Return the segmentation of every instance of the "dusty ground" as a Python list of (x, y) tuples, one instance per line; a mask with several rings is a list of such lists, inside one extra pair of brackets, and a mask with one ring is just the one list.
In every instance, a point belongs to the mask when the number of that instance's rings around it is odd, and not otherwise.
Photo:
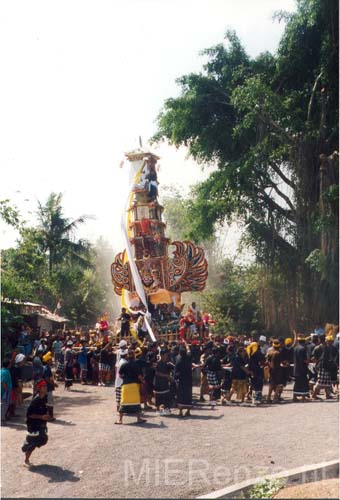
[(292, 498), (297, 499), (325, 499), (323, 498), (338, 499), (339, 497), (339, 479), (338, 478), (334, 479), (329, 479), (316, 482), (293, 486), (285, 488), (278, 492), (274, 497), (278, 499), (288, 499)]
[(114, 389), (110, 387), (98, 387), (74, 385), (73, 391), (67, 394), (61, 386), (56, 391), (56, 409), (57, 422), (49, 424), (49, 441), (46, 446), (35, 451), (31, 459), (36, 466), (29, 471), (22, 466), (23, 458), (21, 447), (25, 437), (24, 408), (19, 410), (20, 417), (1, 429), (2, 441), (2, 497), (83, 497), (106, 498), (111, 497), (174, 498), (195, 497), (240, 481), (290, 468), (338, 458), (338, 404), (337, 400), (291, 404), (291, 390), (285, 391), (286, 402), (280, 405), (263, 406), (258, 408), (234, 406), (212, 408), (206, 403), (197, 406), (191, 418), (161, 417), (154, 412), (147, 412), (148, 423), (136, 426), (134, 417), (125, 417), (124, 426), (114, 425)]

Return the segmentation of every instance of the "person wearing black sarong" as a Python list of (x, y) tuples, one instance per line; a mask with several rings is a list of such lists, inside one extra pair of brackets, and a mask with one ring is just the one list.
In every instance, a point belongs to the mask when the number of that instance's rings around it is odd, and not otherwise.
[(295, 380), (293, 390), (293, 401), (298, 402), (298, 397), (302, 397), (302, 401), (305, 401), (306, 397), (310, 398), (309, 397), (308, 365), (308, 360), (306, 347), (305, 343), (305, 339), (303, 336), (299, 336), (297, 345), (294, 349), (294, 378)]
[(27, 410), (27, 436), (21, 450), (25, 453), (25, 460), (24, 464), (27, 468), (32, 466), (29, 460), (31, 455), (35, 448), (45, 446), (48, 440), (47, 429), (47, 421), (52, 420), (48, 413), (47, 402), (47, 384), (45, 380), (41, 380), (37, 382), (36, 387), (38, 392), (31, 402)]
[(154, 389), (156, 406), (157, 410), (161, 410), (161, 415), (166, 415), (170, 413), (170, 373), (172, 369), (171, 365), (168, 361), (168, 351), (164, 349), (160, 350), (160, 360), (157, 365), (155, 373)]
[(210, 397), (210, 401), (216, 405), (216, 400), (220, 399), (221, 391), (221, 383), (220, 374), (222, 370), (221, 362), (219, 357), (217, 348), (213, 346), (211, 355), (207, 358), (204, 366), (207, 370), (207, 379), (209, 387)]
[(141, 417), (142, 410), (141, 406), (140, 389), (140, 385), (143, 380), (143, 377), (140, 365), (135, 360), (135, 352), (129, 348), (127, 356), (127, 362), (121, 365), (119, 371), (119, 376), (123, 379), (118, 420), (114, 423), (119, 424), (123, 424), (123, 414), (136, 415), (138, 423), (143, 423), (147, 421)]
[[(181, 417), (190, 415), (190, 410), (192, 407), (192, 361), (190, 355), (185, 347), (180, 347), (179, 354), (176, 360), (174, 376), (177, 383), (177, 405), (180, 411), (179, 416)], [(187, 409), (185, 415), (183, 415), (183, 409)]]
[(72, 349), (73, 341), (69, 340), (66, 345), (66, 349), (64, 353), (65, 378), (65, 389), (69, 391), (71, 387), (73, 384), (73, 353)]
[(155, 371), (157, 364), (158, 347), (156, 342), (149, 344), (148, 351), (146, 354), (146, 362), (144, 374), (144, 382), (146, 394), (146, 402), (148, 407), (151, 408), (153, 403), (152, 404), (152, 399), (154, 392), (154, 383)]
[(257, 342), (253, 342), (248, 346), (247, 350), (249, 357), (248, 368), (251, 372), (250, 377), (252, 392), (252, 405), (259, 405), (262, 401), (262, 394), (264, 382), (264, 373), (265, 357), (260, 348)]
[(320, 389), (324, 389), (326, 394), (326, 399), (331, 399), (333, 398), (331, 394), (332, 390), (332, 379), (334, 383), (336, 383), (338, 366), (339, 366), (339, 352), (333, 344), (333, 336), (331, 335), (327, 336), (321, 335), (319, 336), (320, 344), (313, 350), (313, 358), (316, 362), (317, 370), (317, 382), (314, 388), (313, 395), (313, 399), (319, 399), (318, 396)]
[(270, 377), (269, 382), (269, 391), (267, 397), (267, 402), (270, 403), (272, 402), (271, 396), (274, 391), (274, 397), (273, 402), (279, 402), (281, 394), (283, 389), (284, 377), (282, 366), (281, 351), (281, 344), (278, 339), (274, 339), (272, 345), (272, 349), (268, 350), (267, 357), (268, 364)]
[(295, 341), (291, 338), (285, 338), (284, 341), (284, 345), (281, 349), (281, 359), (283, 375), (283, 387), (286, 387), (291, 378), (291, 366), (294, 362), (294, 354)]

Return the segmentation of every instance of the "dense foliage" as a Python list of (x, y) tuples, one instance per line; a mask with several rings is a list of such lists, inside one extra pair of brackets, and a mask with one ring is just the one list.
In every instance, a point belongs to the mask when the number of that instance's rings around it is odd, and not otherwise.
[[(203, 293), (184, 293), (181, 301), (188, 305), (194, 300), (202, 312), (209, 312), (216, 322), (215, 332), (221, 334), (263, 332), (264, 326), (261, 310), (261, 271), (257, 265), (251, 265), (247, 266), (235, 263), (235, 259), (227, 258), (220, 243), (225, 239), (219, 234), (214, 234), (204, 241), (198, 243), (204, 248), (209, 267), (209, 274), (206, 287)], [(172, 241), (177, 240), (184, 240), (190, 233), (192, 225), (190, 217), (189, 199), (182, 196), (179, 190), (174, 187), (165, 187), (163, 191), (162, 202), (165, 208), (164, 214), (167, 225), (167, 232), (171, 237)]]
[[(21, 222), (18, 212), (6, 202), (6, 211), (12, 218), (1, 217), (7, 222), (19, 228), (20, 235), (16, 247), (2, 251), (2, 297), (11, 300), (32, 301), (45, 305), (53, 311), (58, 307), (58, 313), (71, 320), (70, 326), (92, 324), (105, 311), (111, 312), (107, 293), (108, 285), (105, 281), (109, 275), (107, 261), (103, 256), (105, 242), (101, 241), (95, 246), (86, 241), (77, 239), (75, 233), (77, 227), (85, 222), (86, 217), (81, 217), (73, 221), (64, 216), (62, 205), (62, 194), (51, 193), (45, 204), (38, 203), (37, 218), (39, 222), (37, 226), (32, 228)], [(12, 319), (4, 304), (2, 304), (3, 326)], [(104, 268), (107, 264), (106, 274)]]
[(260, 295), (259, 270), (256, 265), (248, 266), (242, 266), (225, 257), (220, 264), (215, 265), (215, 271), (216, 275), (215, 279), (209, 282), (207, 288), (202, 297), (202, 303), (204, 310), (208, 311), (216, 322), (215, 331), (221, 334), (258, 334), (264, 332), (264, 326), (262, 321)]
[(311, 326), (325, 320), (337, 322), (338, 310), (338, 73), (338, 2), (334, 0), (298, 0), (296, 14), (278, 13), (277, 17), (287, 25), (276, 54), (264, 53), (255, 58), (249, 57), (234, 32), (229, 31), (226, 35), (227, 44), (221, 44), (202, 52), (208, 59), (201, 73), (183, 76), (178, 81), (181, 88), (180, 96), (166, 101), (158, 119), (158, 130), (153, 141), (166, 140), (176, 146), (186, 145), (191, 155), (199, 162), (216, 166), (214, 172), (194, 189), (190, 202), (191, 238), (204, 241), (214, 234), (217, 224), (232, 220), (236, 216), (241, 219), (246, 229), (245, 243), (254, 249), (258, 264), (262, 266), (263, 291), (263, 314), (268, 328), (275, 328), (277, 321), (286, 328)]

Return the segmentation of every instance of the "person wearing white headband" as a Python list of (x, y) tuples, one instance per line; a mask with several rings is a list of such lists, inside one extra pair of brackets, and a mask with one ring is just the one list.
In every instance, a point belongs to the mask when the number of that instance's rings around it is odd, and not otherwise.
[(261, 352), (265, 355), (267, 354), (268, 349), (269, 345), (268, 345), (266, 336), (262, 335), (259, 337), (259, 341), (258, 343), (260, 347)]

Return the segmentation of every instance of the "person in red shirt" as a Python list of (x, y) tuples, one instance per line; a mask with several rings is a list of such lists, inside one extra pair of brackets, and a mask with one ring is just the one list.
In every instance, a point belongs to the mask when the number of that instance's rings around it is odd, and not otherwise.
[(100, 337), (102, 340), (106, 337), (108, 333), (109, 325), (107, 319), (107, 313), (105, 313), (99, 322), (99, 333)]
[(181, 339), (184, 340), (186, 339), (187, 327), (187, 325), (185, 317), (182, 317), (180, 320), (180, 325), (179, 334)]
[(107, 319), (107, 317), (106, 315), (100, 320), (99, 325), (99, 329), (102, 333), (107, 331), (109, 327)]

